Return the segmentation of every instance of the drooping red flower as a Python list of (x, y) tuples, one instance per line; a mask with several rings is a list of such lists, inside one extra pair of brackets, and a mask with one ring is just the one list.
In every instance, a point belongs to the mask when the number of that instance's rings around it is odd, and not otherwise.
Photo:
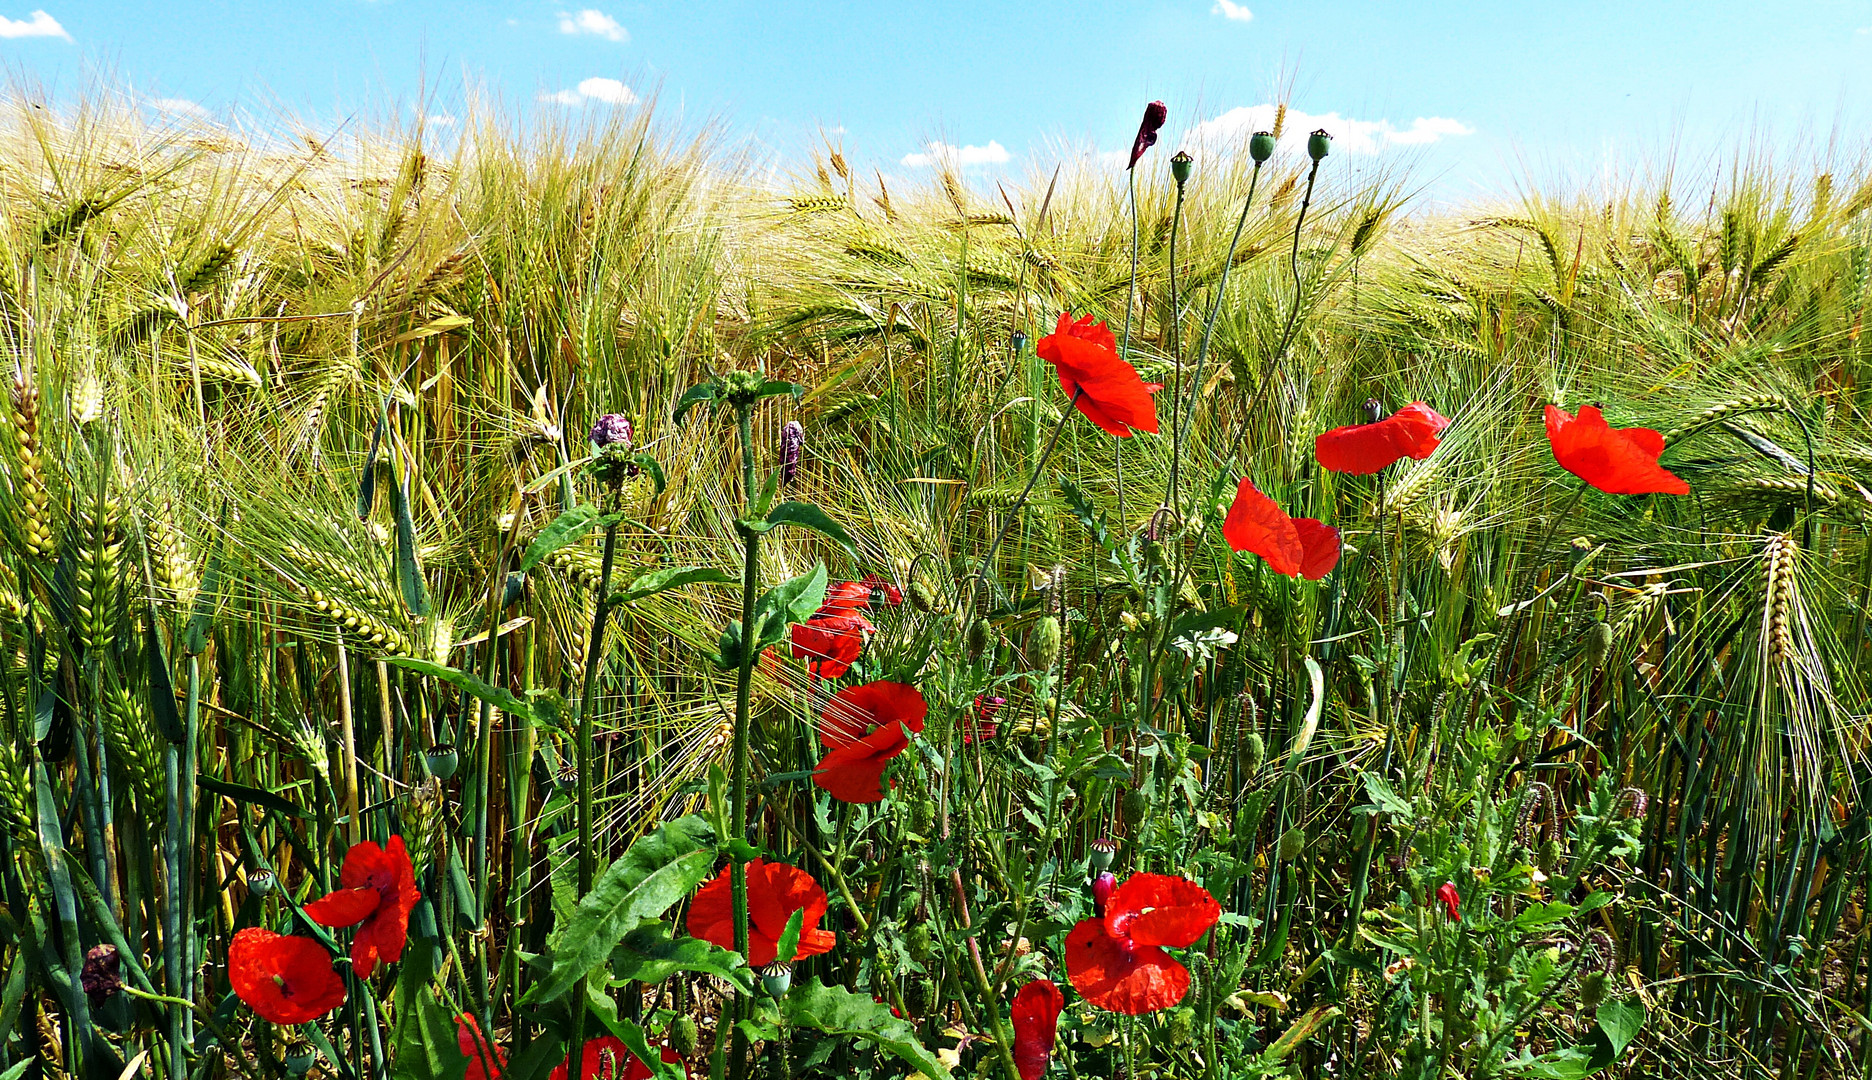
[(1337, 565), (1342, 547), (1337, 529), (1310, 518), (1291, 518), (1269, 497), (1257, 489), (1249, 478), (1243, 478), (1223, 524), (1224, 538), (1232, 549), (1260, 555), (1276, 573), (1316, 580), (1322, 578)]
[(1050, 980), (1030, 981), (1015, 994), (1011, 1006), (1011, 1022), (1014, 1034), (1013, 1055), (1021, 1080), (1039, 1080), (1047, 1070), (1056, 1038), (1058, 1018), (1064, 1003), (1063, 994)]
[(841, 690), (828, 701), (818, 727), (821, 743), (829, 750), (814, 771), (813, 782), (843, 802), (874, 803), (883, 799), (882, 775), (886, 768), (909, 744), (909, 734), (923, 732), (928, 705), (916, 687), (897, 682), (879, 681)]
[[(588, 1040), (580, 1055), (579, 1080), (647, 1080), (654, 1075), (650, 1068), (636, 1058), (618, 1038), (607, 1034)], [(688, 1078), (687, 1066), (672, 1048), (663, 1047), (659, 1055), (664, 1063), (677, 1065), (682, 1076)], [(569, 1080), (570, 1054), (550, 1074), (549, 1080)]]
[(1167, 119), (1167, 108), (1162, 101), (1152, 101), (1147, 105), (1132, 147), (1126, 170), (1132, 170), (1145, 151), (1157, 142), (1159, 131)]
[(791, 652), (794, 658), (806, 660), (808, 671), (821, 679), (836, 679), (846, 674), (861, 652), (872, 625), (864, 616), (854, 612), (849, 614), (829, 613), (823, 608), (805, 623), (794, 624), (789, 631)]
[(1292, 521), (1302, 549), (1300, 575), (1309, 580), (1319, 580), (1336, 567), (1342, 552), (1341, 540), (1337, 529), (1310, 518), (1296, 518)]
[(1545, 407), (1546, 428), (1555, 459), (1565, 469), (1599, 490), (1614, 494), (1689, 494), (1690, 485), (1657, 464), (1665, 445), (1661, 433), (1647, 428), (1611, 429), (1598, 406), (1583, 406), (1576, 419), (1552, 404)]
[(1035, 355), (1056, 365), (1062, 388), (1073, 398), (1075, 407), (1106, 432), (1123, 439), (1138, 431), (1157, 433), (1159, 428), (1152, 395), (1163, 385), (1144, 382), (1133, 367), (1118, 355), (1114, 336), (1103, 322), (1095, 322), (1090, 314), (1074, 322), (1070, 313), (1061, 313), (1054, 333), (1039, 340)]
[(1220, 917), (1220, 906), (1202, 886), (1181, 877), (1140, 872), (1116, 887), (1105, 904), (1103, 917), (1080, 921), (1067, 936), (1066, 965), (1071, 984), (1091, 1005), (1132, 1016), (1172, 1007), (1183, 999), (1191, 982), (1188, 970), (1162, 950), (1166, 947), (1183, 949), (1195, 943)]
[(359, 978), (368, 978), (379, 959), (389, 963), (399, 960), (406, 941), (410, 914), (420, 895), (414, 883), (413, 867), (400, 835), (395, 835), (384, 847), (368, 840), (352, 845), (346, 852), (340, 876), (341, 888), (305, 906), (306, 915), (317, 923), (334, 929), (356, 925), (351, 952), (354, 969)]
[(506, 1055), (492, 1040), (483, 1035), (476, 1020), (472, 1014), (464, 1012), (456, 1016), (459, 1049), (468, 1059), (464, 1080), (499, 1080), (506, 1065)]
[(1413, 402), (1378, 422), (1335, 428), (1316, 437), (1316, 459), (1320, 466), (1331, 471), (1356, 475), (1371, 475), (1405, 457), (1422, 461), (1437, 448), (1442, 432), (1451, 422), (1423, 402)]
[(280, 1024), (304, 1024), (325, 1015), (343, 1003), (347, 993), (344, 980), (333, 969), (331, 955), (316, 941), (307, 937), (282, 935), (260, 927), (249, 927), (236, 932), (228, 953), (229, 980), (236, 994), (262, 1018)]
[(1444, 904), (1450, 920), (1460, 920), (1460, 912), (1459, 908), (1461, 897), (1455, 885), (1451, 882), (1446, 882), (1436, 891), (1436, 897)]
[[(770, 863), (756, 857), (747, 866), (749, 918), (749, 965), (758, 969), (776, 961), (779, 941), (794, 911), (804, 910), (796, 960), (828, 952), (836, 943), (836, 933), (817, 928), (827, 909), (827, 894), (807, 872), (783, 863)], [(735, 949), (731, 876), (731, 867), (726, 867), (698, 891), (691, 903), (686, 925), (689, 935), (730, 950)]]

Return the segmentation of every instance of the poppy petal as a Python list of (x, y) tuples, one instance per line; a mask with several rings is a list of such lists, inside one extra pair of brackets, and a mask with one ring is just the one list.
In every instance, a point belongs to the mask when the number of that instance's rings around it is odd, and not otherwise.
[[(610, 1034), (587, 1040), (580, 1054), (579, 1080), (647, 1080), (654, 1075), (649, 1068), (633, 1055), (621, 1040)], [(682, 1076), (688, 1078), (687, 1066), (671, 1048), (663, 1047), (659, 1055), (664, 1063), (677, 1065)], [(551, 1080), (568, 1080), (571, 1061), (569, 1054), (549, 1075)]]
[(1063, 994), (1050, 980), (1029, 981), (1013, 998), (1010, 1015), (1014, 1036), (1013, 1055), (1021, 1080), (1039, 1080), (1047, 1070), (1057, 1034), (1057, 1021), (1064, 1004)]
[[(759, 967), (775, 962), (778, 939), (795, 910), (805, 910), (797, 959), (828, 952), (836, 943), (836, 934), (816, 927), (828, 907), (824, 891), (807, 872), (786, 864), (768, 863), (758, 858), (748, 863), (749, 910), (749, 965)], [(724, 867), (715, 878), (704, 885), (691, 900), (685, 929), (690, 936), (732, 951), (735, 947), (732, 902), (731, 867)]]
[(1421, 402), (1413, 402), (1380, 421), (1331, 429), (1316, 438), (1316, 459), (1321, 466), (1331, 471), (1355, 475), (1372, 475), (1405, 457), (1420, 460), (1429, 456), (1439, 444), (1441, 433), (1451, 422)]
[(1087, 316), (1075, 322), (1062, 313), (1055, 333), (1042, 338), (1036, 345), (1036, 356), (1056, 365), (1062, 388), (1073, 397), (1075, 407), (1102, 429), (1118, 437), (1128, 437), (1135, 431), (1157, 432), (1159, 428), (1152, 394), (1162, 386), (1145, 383), (1133, 367), (1118, 355), (1115, 342), (1108, 327)]
[(332, 970), (331, 957), (319, 943), (308, 937), (281, 935), (259, 927), (249, 927), (236, 932), (228, 952), (229, 981), (237, 995), (264, 1019), (281, 1024), (301, 1024), (311, 1022), (338, 1007), (346, 998), (345, 980)]
[(1336, 566), (1341, 556), (1342, 546), (1338, 530), (1311, 518), (1292, 519), (1302, 550), (1300, 574), (1308, 580), (1320, 580)]
[(884, 680), (841, 689), (827, 703), (821, 715), (818, 731), (822, 745), (832, 750), (865, 738), (879, 727), (901, 721), (915, 734), (924, 729), (928, 705), (918, 688), (904, 683)]
[(312, 921), (329, 928), (343, 928), (358, 924), (375, 911), (382, 903), (382, 894), (374, 888), (360, 887), (356, 888), (341, 888), (305, 905), (305, 913)]
[(1299, 573), (1305, 553), (1293, 521), (1271, 498), (1260, 492), (1248, 478), (1243, 478), (1223, 524), (1224, 538), (1233, 550), (1249, 552), (1261, 556), (1274, 571), (1291, 576)]
[(1193, 944), (1220, 918), (1220, 906), (1211, 894), (1199, 884), (1178, 876), (1139, 872), (1118, 885), (1107, 901), (1104, 923), (1108, 933), (1119, 932), (1140, 946), (1161, 946), (1185, 948)]
[(851, 803), (875, 803), (883, 800), (882, 776), (889, 764), (909, 743), (903, 724), (892, 723), (857, 741), (829, 750), (814, 771), (812, 781), (840, 801)]
[(835, 679), (846, 674), (862, 650), (864, 643), (864, 632), (870, 625), (860, 617), (836, 615), (815, 615), (807, 623), (795, 624), (789, 630), (790, 649), (794, 658), (806, 660), (809, 671), (818, 678)]
[(1611, 429), (1597, 406), (1583, 406), (1576, 418), (1555, 406), (1547, 405), (1544, 416), (1551, 447), (1557, 463), (1595, 488), (1613, 494), (1689, 494), (1689, 484), (1658, 465), (1657, 458), (1665, 448), (1661, 434), (1647, 428)]
[(1079, 922), (1066, 938), (1066, 966), (1071, 984), (1088, 1002), (1102, 1009), (1132, 1016), (1175, 1006), (1187, 994), (1190, 982), (1189, 971), (1155, 946), (1122, 943), (1107, 934), (1102, 920), (1090, 919)]
[(506, 1054), (481, 1032), (478, 1023), (472, 1014), (463, 1012), (457, 1016), (459, 1049), (468, 1060), (464, 1080), (499, 1080), (506, 1064)]

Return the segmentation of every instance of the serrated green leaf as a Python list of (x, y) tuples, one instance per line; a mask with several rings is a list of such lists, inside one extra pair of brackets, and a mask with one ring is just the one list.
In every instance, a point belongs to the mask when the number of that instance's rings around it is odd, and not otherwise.
[(832, 539), (848, 549), (856, 550), (854, 543), (848, 533), (815, 504), (791, 500), (781, 503), (765, 516), (765, 524), (769, 529), (783, 524), (791, 524), (815, 531)]
[(579, 985), (644, 918), (656, 918), (696, 889), (710, 875), (715, 860), (716, 830), (699, 816), (689, 816), (667, 823), (640, 839), (602, 873), (567, 921), (552, 935), (553, 961), (551, 970), (526, 997), (533, 1005), (553, 1001)]
[(780, 470), (776, 469), (769, 472), (761, 490), (758, 496), (752, 504), (752, 510), (755, 515), (763, 517), (772, 509), (778, 492), (778, 485), (780, 477)]
[(614, 979), (658, 983), (679, 971), (712, 975), (734, 983), (743, 993), (752, 994), (754, 989), (753, 973), (739, 954), (699, 939), (675, 936), (669, 924), (659, 919), (644, 921), (627, 934), (611, 954), (611, 972)]
[(775, 380), (769, 380), (762, 383), (756, 391), (756, 398), (773, 396), (790, 395), (798, 399), (803, 397), (805, 389), (802, 385), (787, 381)]
[(517, 569), (523, 573), (529, 572), (551, 554), (577, 541), (598, 524), (601, 517), (599, 509), (595, 504), (586, 503), (575, 506), (563, 512), (542, 530), (529, 545)]
[(392, 1080), (446, 1080), (464, 1075), (469, 1059), (460, 1049), (456, 1024), (429, 988), (427, 974), (433, 967), (426, 954), (431, 947), (427, 941), (412, 939), (406, 951), (397, 984), (398, 1018), (394, 1035), (395, 1057), (390, 1072)]
[(678, 567), (655, 571), (639, 576), (624, 589), (612, 594), (609, 602), (614, 604), (632, 602), (673, 589), (693, 584), (711, 584), (734, 583), (737, 579), (722, 570), (714, 568)]
[(888, 1006), (840, 987), (827, 987), (816, 977), (804, 983), (796, 983), (783, 1001), (780, 1009), (789, 1023), (833, 1035), (859, 1038), (895, 1056), (912, 1067), (934, 1078), (951, 1076), (950, 1069), (924, 1047), (913, 1024), (893, 1015)]
[(1396, 793), (1389, 782), (1375, 772), (1363, 772), (1361, 778), (1368, 794), (1378, 811), (1402, 818), (1409, 818), (1413, 812), (1411, 804)]
[(393, 656), (384, 658), (387, 663), (441, 680), (513, 716), (532, 719), (531, 709), (528, 704), (507, 690), (487, 684), (475, 675), (445, 665), (414, 657)]

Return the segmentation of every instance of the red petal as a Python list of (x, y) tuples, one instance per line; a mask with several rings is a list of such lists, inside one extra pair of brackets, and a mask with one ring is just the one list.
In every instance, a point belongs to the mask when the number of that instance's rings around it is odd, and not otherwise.
[(891, 681), (877, 681), (859, 686), (844, 688), (832, 696), (822, 713), (818, 729), (823, 747), (835, 749), (865, 738), (877, 727), (901, 721), (915, 734), (924, 730), (928, 704), (915, 686)]
[[(795, 911), (804, 911), (798, 954), (792, 960), (830, 950), (836, 936), (816, 929), (828, 906), (827, 895), (810, 874), (796, 867), (782, 863), (764, 863), (758, 860), (749, 864), (750, 949), (766, 956), (749, 959), (757, 966), (775, 962), (778, 941)], [(763, 949), (754, 949), (755, 929), (764, 944)]]
[(882, 775), (889, 763), (907, 746), (909, 741), (902, 724), (892, 723), (858, 741), (832, 749), (822, 759), (812, 775), (814, 783), (841, 801), (852, 803), (876, 803), (883, 799)]
[(1013, 999), (1011, 1006), (1011, 1023), (1014, 1035), (1013, 1057), (1022, 1080), (1038, 1080), (1046, 1071), (1056, 1039), (1058, 1018), (1064, 1003), (1063, 995), (1050, 980), (1037, 980), (1024, 985)]
[(1584, 406), (1576, 419), (1553, 405), (1545, 407), (1545, 421), (1555, 460), (1564, 468), (1596, 488), (1612, 494), (1689, 494), (1689, 485), (1656, 463), (1664, 447), (1662, 436), (1651, 428), (1612, 429), (1596, 406)]
[(1299, 572), (1304, 554), (1293, 520), (1271, 498), (1260, 492), (1248, 478), (1243, 478), (1224, 522), (1223, 534), (1232, 550), (1249, 552), (1263, 557), (1274, 571), (1291, 576)]
[[(686, 931), (690, 936), (729, 950), (735, 949), (730, 868), (724, 867), (718, 875), (702, 886), (691, 900), (686, 920)], [(750, 867), (760, 860), (755, 860)]]
[(1332, 429), (1316, 438), (1316, 459), (1322, 467), (1332, 471), (1357, 475), (1373, 474), (1405, 457), (1421, 460), (1433, 452), (1450, 421), (1420, 402), (1414, 402), (1378, 422)]
[(1100, 919), (1086, 919), (1075, 926), (1066, 940), (1066, 966), (1071, 984), (1089, 1003), (1108, 1011), (1134, 1015), (1173, 1007), (1187, 994), (1190, 981), (1188, 970), (1154, 946), (1133, 944), (1128, 948), (1108, 935)]
[(864, 642), (864, 631), (870, 624), (858, 616), (816, 615), (806, 623), (793, 625), (790, 629), (790, 646), (793, 657), (807, 660), (809, 670), (820, 678), (835, 679), (844, 675), (861, 652)]
[(489, 1039), (482, 1035), (478, 1023), (470, 1013), (462, 1013), (457, 1016), (459, 1049), (468, 1059), (464, 1080), (499, 1080), (506, 1063), (506, 1054)]
[(280, 935), (260, 927), (248, 927), (236, 933), (228, 953), (229, 980), (237, 995), (264, 1019), (281, 1024), (303, 1024), (319, 1018), (342, 1004), (346, 996), (345, 981), (332, 970), (331, 957), (319, 943), (307, 937)]
[(1159, 428), (1152, 393), (1162, 387), (1145, 383), (1131, 365), (1118, 356), (1110, 330), (1101, 324), (1091, 324), (1089, 315), (1078, 323), (1068, 323), (1069, 316), (1062, 314), (1057, 332), (1041, 339), (1036, 348), (1036, 355), (1056, 365), (1063, 390), (1074, 397), (1074, 406), (1106, 432), (1124, 438), (1136, 431), (1157, 432)]
[[(604, 1035), (587, 1041), (580, 1053), (580, 1080), (648, 1080), (653, 1074), (650, 1069), (635, 1057), (616, 1036)], [(663, 1062), (678, 1065), (681, 1075), (686, 1079), (689, 1075), (685, 1063), (669, 1047), (663, 1047), (659, 1056)], [(570, 1054), (550, 1073), (550, 1080), (568, 1080), (570, 1060)]]
[(339, 889), (305, 905), (305, 913), (314, 922), (330, 928), (342, 928), (358, 924), (378, 908), (382, 900), (381, 894), (373, 887)]
[(1107, 901), (1104, 924), (1108, 933), (1118, 933), (1141, 946), (1164, 946), (1184, 949), (1196, 941), (1220, 918), (1219, 904), (1201, 885), (1182, 877), (1148, 873), (1133, 874), (1120, 884)]
[(1337, 529), (1310, 518), (1292, 519), (1303, 552), (1300, 569), (1302, 576), (1309, 580), (1320, 580), (1336, 566), (1341, 556), (1342, 546), (1340, 536)]

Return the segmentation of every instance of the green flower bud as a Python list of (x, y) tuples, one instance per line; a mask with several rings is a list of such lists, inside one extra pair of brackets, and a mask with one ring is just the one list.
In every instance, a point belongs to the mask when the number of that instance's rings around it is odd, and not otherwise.
[(685, 1015), (676, 1017), (669, 1026), (669, 1043), (672, 1050), (685, 1059), (692, 1057), (698, 1051), (699, 1035), (697, 1022), (691, 1017)]
[(913, 607), (920, 612), (927, 613), (935, 609), (937, 599), (932, 587), (920, 579), (913, 580), (908, 591), (909, 598)]
[(1276, 148), (1276, 140), (1272, 132), (1260, 131), (1254, 133), (1250, 139), (1249, 148), (1252, 159), (1257, 164), (1264, 163), (1270, 159)]
[(459, 765), (459, 752), (453, 743), (437, 743), (429, 748), (425, 757), (425, 766), (428, 773), (436, 779), (446, 781), (454, 775)]
[(1555, 872), (1563, 857), (1563, 853), (1560, 843), (1553, 839), (1548, 839), (1541, 844), (1538, 854), (1538, 862), (1542, 870), (1550, 874)]
[(1031, 642), (1032, 658), (1036, 669), (1044, 670), (1052, 668), (1059, 658), (1062, 646), (1063, 633), (1059, 619), (1051, 615), (1041, 618), (1035, 625)]
[(1603, 971), (1593, 970), (1582, 976), (1579, 982), (1578, 998), (1580, 1007), (1583, 1011), (1591, 1011), (1596, 1009), (1603, 999), (1607, 988), (1608, 979)]
[(990, 628), (985, 620), (977, 619), (971, 622), (967, 630), (966, 643), (971, 658), (978, 658), (987, 647), (990, 641)]
[(1149, 800), (1142, 790), (1136, 788), (1126, 791), (1122, 801), (1122, 808), (1126, 821), (1134, 825), (1142, 821), (1149, 811)]
[(1182, 1007), (1171, 1011), (1166, 1018), (1165, 1037), (1169, 1045), (1179, 1047), (1189, 1043), (1194, 1033), (1195, 1021), (1194, 1009)]
[(906, 946), (910, 956), (919, 963), (926, 963), (934, 955), (934, 946), (933, 935), (927, 922), (914, 924), (906, 936)]
[(1259, 771), (1266, 762), (1266, 741), (1259, 732), (1251, 732), (1243, 739), (1240, 754), (1241, 766), (1244, 773), (1251, 775)]
[(1277, 851), (1278, 858), (1284, 862), (1292, 861), (1303, 852), (1306, 844), (1306, 835), (1304, 830), (1298, 826), (1293, 826), (1283, 833), (1278, 842)]
[(1608, 622), (1596, 621), (1589, 626), (1584, 648), (1586, 658), (1593, 671), (1603, 667), (1609, 653), (1613, 640), (1613, 628)]
[(1323, 129), (1319, 129), (1310, 134), (1307, 146), (1309, 157), (1316, 163), (1327, 157), (1329, 152), (1332, 136)]
[(1180, 188), (1186, 183), (1191, 173), (1193, 159), (1185, 151), (1178, 151), (1171, 160), (1171, 169), (1174, 180)]
[(912, 822), (912, 828), (914, 832), (926, 836), (930, 834), (934, 827), (937, 814), (937, 806), (934, 800), (926, 798), (921, 800), (916, 804)]

